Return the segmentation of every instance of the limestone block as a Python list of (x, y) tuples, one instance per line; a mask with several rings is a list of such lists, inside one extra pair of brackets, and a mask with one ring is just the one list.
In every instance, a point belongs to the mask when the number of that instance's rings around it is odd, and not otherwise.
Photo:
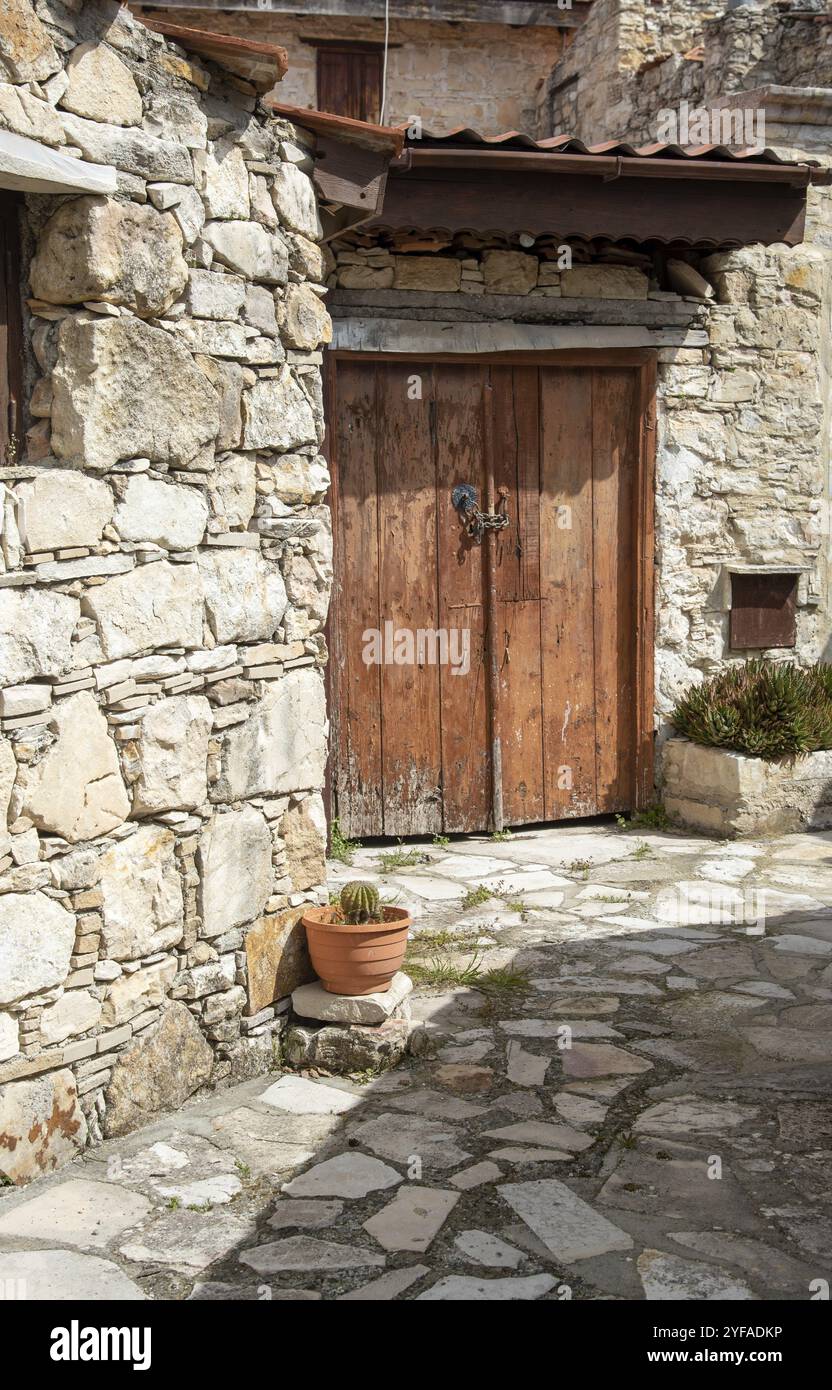
[(294, 234), (288, 236), (290, 267), (305, 279), (318, 283), (323, 283), (332, 266), (327, 264), (327, 256), (333, 261), (331, 254), (316, 243), (300, 235)]
[(85, 196), (63, 203), (53, 214), (42, 231), (30, 272), (33, 295), (51, 304), (74, 304), (95, 300), (130, 308), (141, 317), (157, 317), (165, 312), (182, 291), (189, 272), (182, 256), (182, 234), (173, 214), (135, 203), (121, 203), (103, 196)]
[(202, 596), (199, 572), (191, 565), (158, 561), (113, 578), (87, 591), (84, 597), (84, 611), (96, 621), (105, 658), (109, 660), (135, 655), (162, 646), (180, 646), (195, 648), (202, 646)]
[(669, 258), (666, 266), (669, 284), (678, 293), (708, 299), (713, 299), (715, 294), (713, 287), (697, 270), (686, 262), (673, 258)]
[(85, 847), (54, 858), (50, 862), (51, 877), (54, 886), (69, 891), (75, 891), (92, 887), (98, 882), (100, 875), (99, 854), (97, 849)]
[(52, 700), (50, 685), (38, 684), (25, 684), (8, 687), (0, 691), (0, 717), (9, 718), (42, 712), (50, 707)]
[(275, 566), (269, 563), (256, 551), (246, 548), (220, 549), (199, 554), (198, 564), (204, 590), (206, 611), (211, 629), (218, 643), (267, 640), (273, 636), (285, 612), (287, 600), (283, 578)]
[(243, 447), (249, 449), (273, 449), (279, 452), (290, 450), (305, 444), (315, 443), (317, 438), (315, 416), (309, 400), (288, 367), (283, 367), (276, 378), (260, 378), (251, 389), (243, 393)]
[(252, 455), (229, 453), (218, 459), (215, 473), (211, 476), (210, 491), (212, 504), (215, 515), (223, 517), (228, 528), (247, 527), (254, 512), (256, 501), (256, 463)]
[(336, 1075), (358, 1072), (386, 1070), (400, 1062), (407, 1052), (412, 1026), (406, 1019), (392, 1018), (379, 1025), (372, 1026), (333, 1024), (314, 1029), (296, 1026), (289, 1028), (284, 1041), (284, 1055), (290, 1065), (300, 1069), (313, 1068)]
[(291, 231), (315, 241), (323, 234), (317, 207), (317, 200), (311, 178), (294, 164), (284, 163), (276, 167), (271, 190), (272, 201), (281, 223)]
[(323, 683), (319, 673), (309, 668), (301, 668), (290, 672), (271, 686), (245, 722), (229, 729), (224, 738), (220, 776), (211, 794), (214, 800), (232, 800), (260, 794), (275, 795), (301, 789), (317, 789), (323, 784), (328, 724)]
[[(246, 285), (242, 277), (208, 270), (191, 269), (187, 290), (188, 311), (196, 317), (214, 320), (235, 320), (246, 299)], [(266, 290), (264, 292), (271, 302), (271, 297)]]
[(187, 1098), (209, 1081), (213, 1065), (213, 1052), (186, 1006), (172, 1001), (166, 1007), (158, 1023), (153, 1025), (117, 1059), (105, 1095), (106, 1109), (103, 1126), (107, 1138), (123, 1135), (147, 1123), (157, 1114), (179, 1108)]
[(387, 991), (360, 996), (346, 996), (333, 994), (326, 991), (319, 981), (305, 985), (293, 991), (292, 1006), (295, 1013), (303, 1018), (335, 1023), (369, 1025), (378, 1025), (391, 1018), (404, 1016), (405, 1003), (413, 989), (413, 982), (406, 973), (399, 971), (394, 976)]
[[(179, 142), (190, 149), (198, 150), (206, 148), (208, 118), (200, 107), (196, 93), (181, 86), (176, 89), (159, 85), (156, 89), (145, 92), (144, 128), (155, 137)], [(203, 202), (194, 188), (194, 193), (201, 207)]]
[(45, 1008), (41, 1016), (40, 1032), (44, 1043), (51, 1044), (60, 1043), (68, 1038), (82, 1034), (95, 1027), (101, 1018), (102, 1006), (99, 1000), (86, 989), (69, 989), (55, 1003)]
[(100, 887), (103, 899), (103, 921), (102, 940), (106, 958), (120, 961), (145, 956), (174, 945), (182, 938), (183, 902), (181, 882), (174, 855), (175, 838), (172, 832), (156, 825), (147, 825), (140, 828), (131, 836), (114, 844), (102, 854)]
[(37, 828), (58, 834), (71, 843), (88, 840), (112, 830), (123, 823), (129, 813), (129, 802), (122, 778), (115, 744), (109, 735), (106, 719), (91, 692), (81, 691), (57, 703), (52, 710), (49, 726), (58, 736), (37, 761), (21, 765), (18, 776), (18, 791), (22, 814), (29, 817)]
[(286, 454), (279, 458), (274, 465), (275, 496), (281, 501), (291, 505), (310, 502), (321, 499), (330, 486), (330, 476), (325, 460), (320, 456), (296, 455)]
[(183, 319), (176, 324), (176, 331), (184, 344), (193, 352), (220, 358), (247, 358), (249, 349), (244, 328), (240, 323), (205, 319)]
[(192, 161), (188, 149), (177, 141), (159, 139), (134, 128), (125, 129), (65, 113), (61, 118), (67, 141), (81, 149), (83, 157), (91, 162), (112, 165), (126, 173), (148, 180), (189, 184), (193, 177)]
[(185, 347), (165, 332), (129, 316), (117, 318), (76, 316), (65, 319), (59, 329), (57, 362), (53, 375), (52, 448), (58, 457), (83, 461), (87, 468), (107, 469), (121, 459), (142, 457), (180, 467), (188, 463), (217, 435), (219, 416), (217, 396)]
[[(403, 255), (394, 257), (394, 273), (393, 288), (403, 290), (415, 290), (437, 292), (451, 292), (460, 290), (461, 278), (461, 265), (459, 260), (448, 256), (431, 256)], [(535, 259), (535, 280), (536, 278), (536, 258), (524, 257), (525, 260)], [(489, 253), (491, 254), (512, 254), (512, 253)]]
[(204, 933), (209, 939), (255, 919), (261, 914), (271, 890), (272, 876), (271, 851), (271, 835), (263, 814), (248, 805), (239, 810), (215, 815), (203, 831), (198, 852), (201, 911)]
[(194, 487), (167, 482), (141, 474), (128, 479), (124, 495), (115, 512), (114, 523), (123, 539), (131, 541), (148, 541), (173, 550), (186, 550), (195, 547), (202, 541), (209, 514), (208, 504), (201, 492)]
[(192, 245), (202, 232), (205, 218), (204, 206), (198, 193), (193, 188), (181, 185), (159, 184), (158, 188), (177, 188), (180, 194), (173, 208), (173, 213), (180, 228), (186, 245)]
[(394, 279), (394, 270), (392, 266), (386, 267), (374, 267), (362, 265), (344, 265), (338, 267), (338, 284), (344, 288), (353, 289), (385, 289), (392, 288)]
[(11, 838), (8, 828), (8, 821), (9, 805), (17, 771), (17, 763), (10, 743), (5, 739), (0, 739), (0, 857), (6, 856), (10, 848)]
[(240, 445), (242, 431), (241, 393), (243, 388), (243, 368), (238, 362), (220, 361), (205, 355), (197, 355), (194, 359), (217, 393), (219, 414), (219, 430), (216, 442), (217, 449), (234, 449)]
[(30, 0), (4, 0), (0, 10), (0, 56), (17, 82), (44, 81), (61, 68), (61, 61), (45, 27), (36, 14)]
[(576, 266), (561, 273), (561, 286), (563, 296), (582, 298), (647, 299), (649, 286), (648, 277), (640, 270), (630, 267), (607, 265)]
[(268, 181), (261, 175), (250, 174), (249, 181), (249, 193), (252, 219), (270, 229), (276, 229), (278, 225), (278, 220), (270, 197)]
[(286, 997), (299, 987), (315, 979), (309, 956), (305, 931), (301, 923), (303, 907), (261, 917), (246, 933), (244, 947), (246, 955), (248, 995), (246, 1013), (252, 1017), (275, 1001)]
[(305, 609), (311, 617), (322, 623), (326, 617), (329, 600), (329, 584), (307, 557), (300, 553), (287, 557), (284, 566), (286, 589), (289, 600), (295, 607)]
[(163, 1004), (177, 971), (176, 959), (170, 958), (118, 978), (109, 985), (103, 1008), (98, 1005), (104, 1025), (111, 1026), (124, 1023), (151, 1007), (158, 1007)]
[(19, 1051), (19, 1027), (16, 1017), (9, 1014), (0, 1014), (0, 1062), (4, 1062), (17, 1055)]
[(18, 524), (22, 540), (29, 552), (49, 551), (64, 547), (93, 546), (99, 542), (104, 528), (112, 519), (114, 505), (112, 493), (106, 482), (72, 469), (52, 469), (40, 473), (33, 481), (22, 484), (17, 490)]
[(278, 330), (274, 294), (263, 286), (251, 285), (246, 289), (245, 300), (245, 311), (244, 315), (246, 322), (268, 336), (277, 336)]
[(61, 1070), (35, 1079), (15, 1082), (0, 1088), (0, 1173), (16, 1184), (23, 1184), (68, 1162), (86, 1145), (88, 1134), (86, 1121), (78, 1101), (75, 1078), (70, 1070)]
[(63, 594), (46, 590), (29, 589), (23, 591), (0, 589), (0, 686), (20, 684), (33, 677), (61, 675), (71, 663), (71, 636), (79, 617), (80, 607), (78, 600)]
[(25, 87), (18, 88), (6, 83), (0, 83), (0, 126), (22, 136), (53, 147), (58, 147), (64, 143), (63, 127), (52, 106), (46, 101), (33, 96)]
[(236, 220), (208, 222), (204, 228), (204, 235), (219, 261), (248, 279), (277, 284), (285, 284), (288, 276), (288, 252), (285, 242), (278, 234), (269, 232), (259, 223)]
[(298, 349), (310, 351), (316, 348), (322, 343), (329, 343), (332, 338), (332, 325), (330, 317), (319, 296), (307, 285), (293, 285), (288, 288), (285, 301), (281, 308), (281, 337), (288, 346)]
[(516, 251), (488, 250), (483, 253), (482, 262), (483, 274), (486, 292), (519, 295), (526, 294), (537, 285), (538, 263), (537, 257)]
[(92, 40), (78, 45), (72, 52), (66, 67), (68, 86), (59, 103), (63, 108), (79, 116), (118, 126), (136, 126), (142, 121), (142, 102), (138, 87), (130, 71), (112, 50), (98, 40)]
[(54, 899), (37, 891), (23, 894), (11, 893), (0, 895), (0, 1005), (7, 1004), (63, 983), (67, 975), (75, 938), (75, 916)]
[(201, 695), (180, 695), (164, 699), (153, 705), (143, 719), (137, 743), (140, 773), (132, 788), (134, 815), (178, 809), (190, 809), (201, 804), (207, 797), (207, 770), (208, 744), (212, 721), (210, 703)]
[(249, 177), (243, 154), (238, 145), (229, 139), (222, 139), (208, 145), (207, 150), (198, 152), (194, 160), (198, 183), (208, 217), (214, 219), (248, 219), (250, 215), (249, 192)]
[(286, 812), (280, 823), (280, 835), (285, 840), (287, 861), (286, 869), (297, 892), (321, 885), (326, 879), (326, 853), (327, 831), (326, 817), (322, 798), (318, 793), (306, 798), (298, 805)]

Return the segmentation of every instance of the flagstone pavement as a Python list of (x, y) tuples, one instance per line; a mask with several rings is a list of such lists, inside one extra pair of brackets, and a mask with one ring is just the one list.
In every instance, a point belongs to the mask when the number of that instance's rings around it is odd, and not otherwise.
[(351, 867), (332, 864), (333, 887), (350, 877), (370, 878), (415, 913), (420, 959), (493, 972), (491, 980), (526, 985), (484, 993), (469, 984), (419, 985), (410, 1000), (422, 1050), (403, 1065), (376, 1078), (276, 1074), (218, 1092), (125, 1139), (110, 1142), (25, 1189), (0, 1190), (0, 1285), (30, 1298), (455, 1300), (622, 1299), (753, 1300), (822, 1298), (832, 1275), (832, 1097), (832, 833), (788, 836), (763, 843), (726, 843), (668, 833), (620, 831), (607, 822), (423, 846), (428, 862), (380, 872), (381, 848), (358, 849)]

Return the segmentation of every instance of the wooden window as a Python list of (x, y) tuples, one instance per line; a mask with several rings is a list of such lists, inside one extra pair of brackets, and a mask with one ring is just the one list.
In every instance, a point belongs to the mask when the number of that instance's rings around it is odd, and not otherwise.
[(374, 123), (379, 121), (381, 102), (382, 54), (380, 50), (347, 45), (343, 47), (319, 47), (317, 55), (317, 98), (319, 110)]
[(18, 199), (13, 195), (0, 190), (0, 466), (14, 463), (22, 451), (23, 348), (19, 258)]
[(785, 573), (745, 573), (731, 575), (730, 645), (732, 649), (794, 648), (796, 641), (796, 608), (798, 575)]

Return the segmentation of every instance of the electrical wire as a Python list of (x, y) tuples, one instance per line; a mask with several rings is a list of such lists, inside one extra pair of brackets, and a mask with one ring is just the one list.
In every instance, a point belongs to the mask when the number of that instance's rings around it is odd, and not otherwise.
[(382, 74), (382, 86), (381, 107), (379, 120), (379, 124), (383, 126), (385, 117), (387, 76), (389, 41), (389, 0), (385, 0), (385, 20), (384, 43), (383, 65)]

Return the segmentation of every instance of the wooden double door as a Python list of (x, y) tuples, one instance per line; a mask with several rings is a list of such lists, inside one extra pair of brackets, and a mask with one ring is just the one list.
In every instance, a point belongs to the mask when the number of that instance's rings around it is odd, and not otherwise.
[[(504, 823), (510, 826), (630, 810), (649, 799), (652, 782), (652, 481), (654, 366), (648, 351), (598, 355), (573, 353), (497, 360), (376, 359), (333, 353), (330, 404), (336, 582), (330, 622), (331, 809), (347, 836), (471, 832), (492, 829), (497, 776)], [(509, 522), (477, 543), (468, 536), (453, 500), (455, 486), (470, 483), (485, 511), (490, 475)]]

